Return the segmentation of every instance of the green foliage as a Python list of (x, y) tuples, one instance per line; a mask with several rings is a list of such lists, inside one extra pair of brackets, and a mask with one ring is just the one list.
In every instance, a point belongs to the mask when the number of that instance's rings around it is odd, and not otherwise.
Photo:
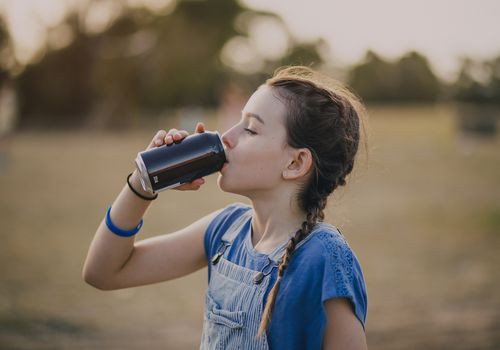
[(385, 102), (427, 102), (434, 101), (439, 97), (440, 91), (440, 83), (438, 79), (432, 71), (426, 58), (420, 54), (414, 51), (408, 53), (395, 62), (389, 62), (383, 59), (374, 52), (370, 50), (366, 54), (364, 61), (351, 69), (349, 76), (349, 83), (356, 92), (366, 101)]
[(482, 61), (475, 61), (471, 59), (463, 59), (461, 67), (457, 79), (452, 87), (453, 96), (460, 101), (479, 103), (500, 104), (500, 56), (490, 60)]
[(319, 53), (319, 51), (324, 43), (320, 40), (314, 42), (296, 43), (287, 53), (283, 58), (276, 62), (272, 62), (271, 65), (274, 69), (280, 66), (285, 65), (303, 65), (308, 66), (317, 67), (324, 63), (322, 58)]
[(48, 53), (39, 64), (29, 65), (17, 79), (17, 86), (20, 103), (20, 128), (28, 125), (39, 127), (57, 125), (63, 127), (78, 125), (84, 122), (79, 117), (89, 112), (93, 102), (93, 92), (90, 85), (90, 79), (95, 59), (94, 53), (95, 43), (94, 39), (82, 35), (69, 46), (57, 51)]
[(128, 10), (105, 31), (96, 35), (89, 35), (82, 31), (76, 13), (67, 20), (75, 35), (75, 39), (69, 46), (61, 50), (48, 52), (41, 61), (28, 67), (19, 77), (19, 93), (21, 98), (22, 125), (42, 125), (37, 119), (43, 118), (44, 122), (65, 126), (65, 118), (78, 118), (82, 122), (87, 114), (96, 114), (109, 120), (103, 124), (117, 124), (129, 118), (140, 109), (158, 111), (166, 107), (175, 107), (188, 104), (205, 105), (215, 105), (217, 98), (217, 87), (224, 79), (224, 72), (218, 60), (219, 49), (235, 32), (233, 24), (235, 18), (243, 9), (234, 1), (215, 0), (198, 2), (183, 1), (178, 4), (174, 13), (164, 16), (155, 15), (145, 10)]
[[(243, 15), (247, 23), (259, 16), (276, 16), (265, 12), (257, 12), (244, 8), (237, 0), (190, 1), (178, 0), (174, 11), (165, 15), (142, 8), (125, 8), (109, 27), (98, 33), (90, 34), (83, 28), (85, 13), (69, 13), (64, 24), (72, 30), (73, 42), (61, 49), (48, 51), (37, 61), (23, 68), (16, 80), (20, 116), (18, 126), (58, 127), (79, 126), (91, 123), (112, 127), (120, 126), (140, 115), (155, 115), (167, 109), (191, 105), (210, 107), (218, 105), (223, 88), (231, 81), (247, 89), (249, 93), (280, 66), (296, 64), (318, 67), (324, 63), (320, 53), (325, 43), (321, 40), (304, 43), (291, 41), (290, 47), (284, 56), (274, 61), (265, 61), (261, 72), (250, 75), (239, 73), (224, 65), (220, 59), (221, 50), (230, 39), (238, 35), (247, 36), (245, 25), (236, 25)], [(414, 51), (409, 52), (393, 62), (387, 61), (372, 51), (368, 51), (363, 62), (350, 69), (347, 83), (366, 101), (383, 102), (431, 102), (443, 97), (443, 87), (424, 56)], [(464, 62), (457, 80), (450, 89), (451, 98), (475, 102), (500, 102), (500, 56), (490, 61), (479, 63), (488, 78), (479, 81), (474, 73), (478, 64), (471, 61)], [(15, 64), (11, 38), (0, 15), (0, 85), (11, 75)]]
[(3, 85), (4, 81), (8, 79), (9, 73), (9, 66), (13, 59), (12, 50), (12, 45), (11, 40), (4, 21), (0, 15), (0, 87)]
[[(251, 85), (252, 79), (232, 71), (220, 61), (220, 52), (225, 43), (235, 35), (247, 35), (236, 30), (234, 25), (238, 16), (244, 12), (246, 17), (272, 15), (264, 12), (254, 12), (244, 8), (236, 1), (213, 0), (209, 1), (179, 1), (174, 11), (167, 15), (159, 15), (144, 9), (128, 9), (103, 32), (92, 35), (85, 33), (77, 13), (67, 17), (66, 23), (74, 33), (74, 41), (64, 49), (49, 52), (37, 63), (27, 67), (18, 78), (21, 104), (21, 126), (41, 126), (45, 124), (52, 127), (84, 124), (88, 118), (99, 119), (98, 124), (112, 126), (122, 125), (128, 120), (145, 111), (155, 114), (165, 109), (189, 105), (214, 106), (218, 104), (220, 94), (229, 79), (247, 80)], [(300, 58), (309, 61), (318, 61), (319, 55), (314, 52), (315, 46), (297, 45), (282, 62), (289, 62)], [(279, 66), (277, 62), (270, 62), (270, 67)]]

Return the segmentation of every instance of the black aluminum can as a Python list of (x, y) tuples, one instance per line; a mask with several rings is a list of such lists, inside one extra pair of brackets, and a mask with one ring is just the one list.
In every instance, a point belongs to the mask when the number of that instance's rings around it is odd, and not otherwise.
[(144, 190), (153, 193), (176, 187), (202, 177), (216, 172), (220, 170), (226, 161), (225, 153), (222, 140), (220, 135), (216, 130), (215, 132), (205, 131), (206, 132), (191, 134), (179, 141), (138, 153), (135, 163), (140, 175), (140, 180)]

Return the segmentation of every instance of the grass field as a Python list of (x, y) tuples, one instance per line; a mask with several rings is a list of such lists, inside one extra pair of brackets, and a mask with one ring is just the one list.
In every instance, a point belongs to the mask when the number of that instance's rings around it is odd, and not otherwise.
[[(484, 140), (463, 137), (457, 129), (452, 107), (440, 105), (413, 107), (381, 107), (371, 108), (369, 158), (361, 148), (359, 162), (347, 184), (330, 198), (326, 220), (340, 228), (361, 261), (367, 283), (369, 302), (367, 334), (370, 349), (499, 349), (500, 342), (500, 137)], [(23, 132), (12, 135), (7, 166), (0, 170), (0, 349), (193, 349), (199, 346), (203, 315), (203, 294), (207, 284), (206, 269), (177, 280), (136, 288), (107, 292), (94, 289), (82, 282), (81, 271), (90, 241), (107, 208), (124, 185), (126, 176), (132, 170), (134, 157), (150, 140), (155, 130), (113, 133), (83, 131), (74, 133)], [(139, 239), (174, 231), (202, 216), (233, 201), (249, 202), (244, 198), (221, 192), (216, 185), (216, 175), (212, 175), (198, 192), (165, 191), (147, 212)]]

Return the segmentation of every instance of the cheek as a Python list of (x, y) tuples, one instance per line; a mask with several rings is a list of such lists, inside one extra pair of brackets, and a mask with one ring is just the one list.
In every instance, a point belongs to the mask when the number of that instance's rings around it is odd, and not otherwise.
[(282, 169), (282, 160), (283, 154), (281, 149), (276, 149), (276, 145), (265, 145), (263, 144), (258, 147), (254, 147), (241, 155), (239, 165), (241, 170), (250, 174), (256, 178), (261, 176), (265, 178), (274, 177), (278, 174), (280, 174)]
[(273, 189), (281, 180), (281, 176), (283, 165), (283, 152), (275, 147), (266, 146), (261, 144), (260, 145), (244, 149), (242, 148), (233, 153), (233, 158), (224, 175), (218, 177), (218, 186), (224, 191), (233, 193), (244, 194), (254, 190)]

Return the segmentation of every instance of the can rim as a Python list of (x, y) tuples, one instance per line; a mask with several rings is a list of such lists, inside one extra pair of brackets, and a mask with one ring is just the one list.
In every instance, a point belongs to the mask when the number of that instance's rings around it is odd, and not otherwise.
[(149, 178), (149, 176), (145, 176), (148, 174), (147, 171), (146, 167), (142, 158), (142, 153), (146, 151), (141, 151), (143, 152), (139, 152), (135, 160), (135, 163), (140, 175), (140, 181), (143, 188), (146, 191), (154, 194), (155, 193), (152, 187), (151, 182)]
[(217, 135), (220, 141), (220, 142), (222, 153), (224, 157), (224, 162), (228, 162), (227, 161), (226, 151), (224, 147), (224, 143), (222, 139), (222, 137), (219, 132), (219, 131), (216, 130), (215, 132)]

